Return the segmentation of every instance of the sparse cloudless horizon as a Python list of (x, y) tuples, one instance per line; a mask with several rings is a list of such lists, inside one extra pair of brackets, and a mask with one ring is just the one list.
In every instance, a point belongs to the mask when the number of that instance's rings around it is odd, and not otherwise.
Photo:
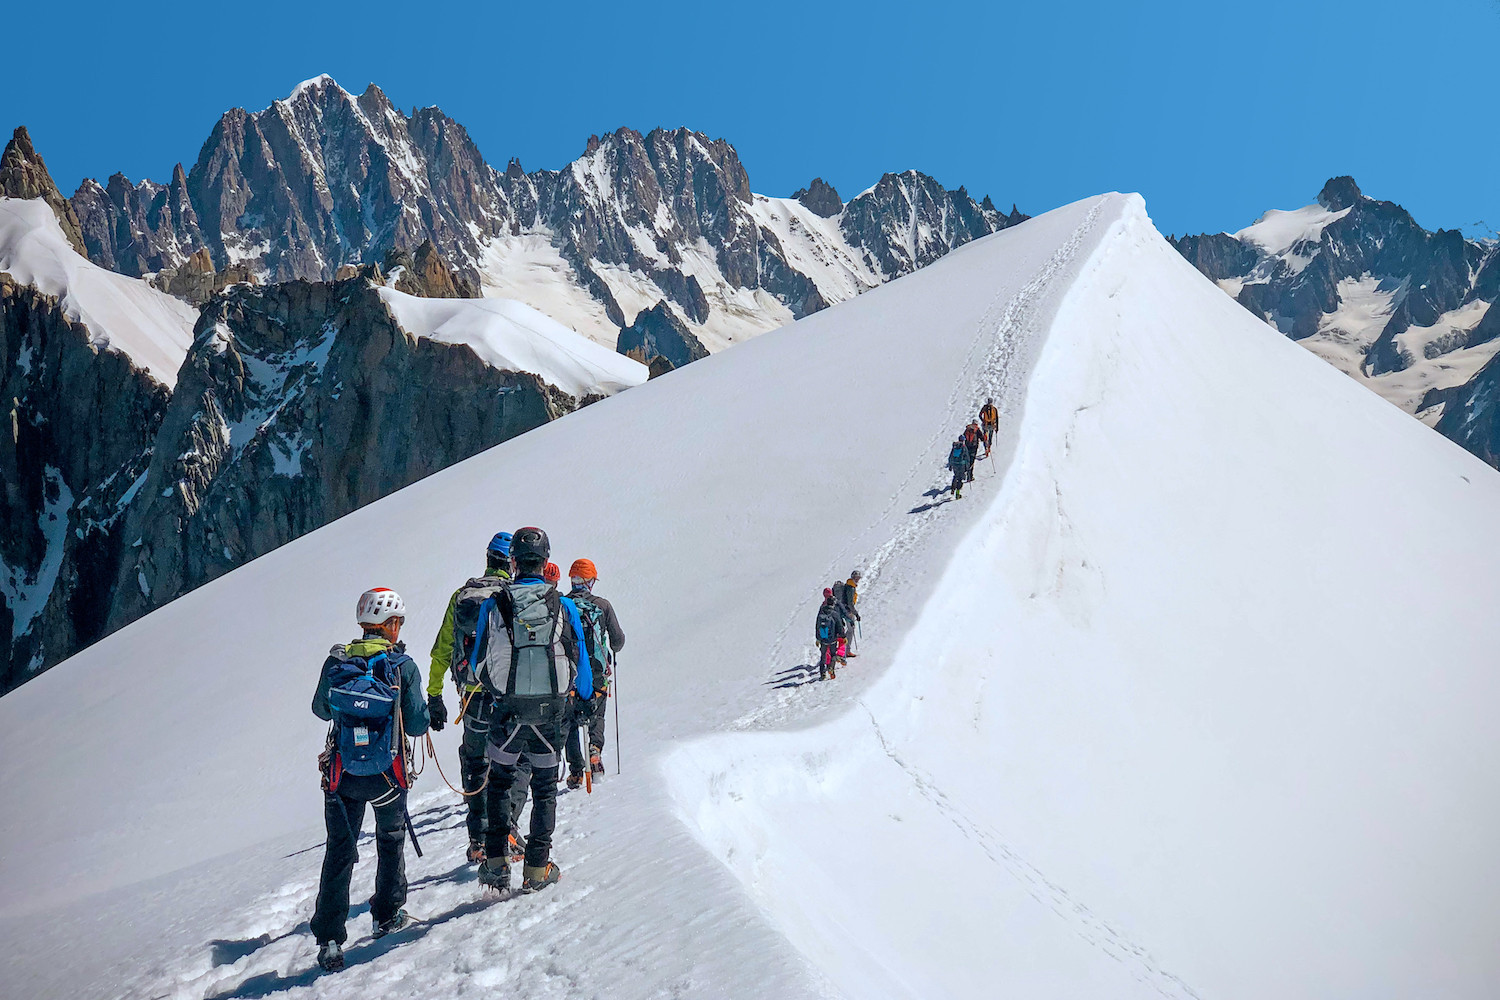
[(516, 156), (527, 170), (560, 167), (582, 153), (590, 133), (684, 125), (735, 145), (757, 193), (785, 196), (820, 175), (848, 199), (890, 171), (915, 169), (1033, 215), (1104, 190), (1139, 191), (1162, 233), (1237, 231), (1267, 209), (1308, 205), (1329, 176), (1352, 174), (1367, 195), (1400, 202), (1427, 228), (1461, 228), (1472, 237), (1500, 230), (1499, 135), (1493, 126), (1494, 54), (1500, 46), (1500, 5), (1491, 0), (1437, 0), (1420, 6), (1379, 0), (1272, 0), (1256, 4), (1187, 2), (1028, 4), (767, 3), (719, 7), (694, 3), (534, 5), (458, 4), (421, 9), (404, 4), (319, 5), (272, 0), (249, 10), (172, 2), (143, 13), (89, 1), (63, 9), (29, 6), (9, 13), (8, 77), (0, 127), (26, 126), (64, 194), (86, 177), (168, 180), (175, 162), (191, 167), (220, 114), (232, 107), (263, 109), (305, 80), (326, 72), (354, 94), (373, 81), (403, 110), (434, 104), (465, 126), (487, 160), (499, 169)]

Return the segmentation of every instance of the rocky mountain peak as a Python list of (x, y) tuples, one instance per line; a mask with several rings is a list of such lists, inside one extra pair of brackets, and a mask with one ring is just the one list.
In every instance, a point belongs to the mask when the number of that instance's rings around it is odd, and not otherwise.
[(36, 153), (27, 129), (23, 126), (18, 126), (0, 156), (0, 196), (21, 199), (41, 198), (52, 208), (64, 233), (77, 251), (86, 256), (87, 252), (79, 219), (72, 206), (62, 195), (50, 175), (41, 156)]
[(1327, 181), (1317, 197), (1317, 202), (1331, 211), (1341, 211), (1354, 205), (1364, 196), (1352, 177), (1346, 175), (1332, 178)]
[(843, 209), (843, 202), (835, 188), (820, 177), (815, 177), (808, 187), (799, 190), (791, 196), (817, 215), (826, 218), (837, 216)]
[(666, 300), (660, 300), (653, 306), (640, 312), (631, 325), (621, 330), (617, 345), (617, 352), (652, 366), (658, 358), (663, 358), (675, 369), (709, 355), (704, 346), (675, 314)]
[(425, 240), (414, 254), (403, 248), (394, 248), (386, 254), (384, 266), (389, 284), (399, 291), (420, 297), (439, 298), (477, 298), (481, 295), (476, 287), (448, 265), (430, 239)]

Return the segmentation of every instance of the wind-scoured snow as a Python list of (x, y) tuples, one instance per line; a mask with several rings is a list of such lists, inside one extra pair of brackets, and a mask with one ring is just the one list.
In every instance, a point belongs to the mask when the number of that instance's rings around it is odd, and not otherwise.
[(101, 268), (78, 254), (66, 240), (50, 207), (43, 200), (0, 199), (0, 271), (7, 272), (20, 283), (34, 285), (41, 293), (59, 298), (67, 317), (88, 327), (91, 344), (96, 348), (121, 352), (163, 384), (171, 388), (190, 345), (198, 311), (182, 301), (153, 289), (142, 281)]
[[(913, 997), (1493, 996), (1500, 754), (1483, 723), (1500, 685), (1485, 656), (1496, 648), (1498, 475), (1254, 321), (1169, 249), (1133, 197), (1107, 196), (1061, 209), (960, 248), (923, 270), (513, 439), (306, 535), (154, 612), (0, 700), (0, 754), (10, 765), (0, 829), (0, 979), (21, 995), (127, 997)], [(428, 762), (411, 801), (426, 857), (406, 853), (417, 928), (377, 943), (356, 906), (345, 973), (317, 976), (307, 923), (320, 865), (321, 806), (314, 764), (325, 730), (306, 709), (327, 646), (351, 638), (356, 595), (370, 585), (394, 586), (411, 609), (404, 636), (421, 664), (453, 588), (476, 570), (492, 531), (533, 522), (550, 530), (555, 562), (590, 556), (629, 636), (615, 679), (623, 761), (593, 791), (560, 797), (555, 889), (486, 907), (463, 856), (463, 807)], [(817, 592), (855, 567), (866, 569), (862, 653), (833, 683), (808, 683)], [(987, 394), (1003, 412), (998, 450), (958, 502), (942, 494), (947, 443)], [(374, 856), (367, 829), (353, 898), (368, 895)], [(437, 734), (439, 761), (455, 779), (457, 733)]]
[(1294, 210), (1268, 210), (1253, 224), (1231, 235), (1238, 239), (1249, 240), (1271, 255), (1282, 255), (1304, 241), (1318, 242), (1324, 228), (1348, 214), (1349, 208), (1333, 212), (1317, 203)]
[(1500, 599), (1500, 475), (1303, 353), (1217, 292), (1160, 238), (1136, 201), (1114, 223), (1060, 309), (1028, 392), (1019, 452), (1001, 492), (963, 542), (885, 676), (843, 717), (810, 732), (718, 736), (684, 745), (666, 763), (686, 817), (786, 933), (847, 996), (1248, 997), (1488, 997), (1500, 990), (1499, 910), (1500, 744), (1491, 718), (1500, 690), (1500, 625), (1490, 611)]
[(609, 395), (647, 381), (647, 367), (590, 340), (522, 302), (496, 298), (466, 299), (415, 297), (384, 286), (377, 291), (404, 330), (416, 336), (469, 347), (486, 363), (501, 370), (530, 372), (575, 397), (597, 394)]

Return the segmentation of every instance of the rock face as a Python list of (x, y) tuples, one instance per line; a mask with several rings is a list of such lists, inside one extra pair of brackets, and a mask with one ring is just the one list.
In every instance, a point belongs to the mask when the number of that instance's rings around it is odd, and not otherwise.
[(999, 213), (987, 199), (984, 205), (975, 202), (962, 187), (950, 192), (931, 178), (914, 170), (898, 174), (886, 174), (872, 189), (849, 202), (840, 217), (840, 227), (851, 244), (865, 249), (876, 261), (881, 272), (888, 277), (899, 276), (929, 264), (953, 248), (1025, 220), (1017, 211), (1010, 216)]
[(365, 275), (333, 284), (297, 281), (262, 287), (236, 285), (212, 300), (204, 310), (159, 433), (140, 502), (131, 505), (122, 532), (129, 543), (114, 580), (115, 597), (108, 625), (112, 629), (294, 538), (451, 464), (557, 417), (574, 402), (529, 373), (501, 372), (481, 362), (468, 347), (414, 338), (398, 327)]
[[(846, 205), (821, 178), (791, 200), (755, 196), (733, 145), (687, 129), (637, 131), (626, 128), (590, 139), (581, 157), (561, 170), (525, 172), (513, 159), (502, 173), (487, 165), (462, 127), (432, 107), (403, 115), (373, 83), (357, 98), (325, 76), (308, 81), (263, 111), (231, 110), (218, 121), (190, 171), (175, 170), (169, 186), (114, 176), (105, 187), (88, 180), (74, 197), (91, 259), (128, 274), (180, 274), (192, 256), (207, 248), (214, 270), (268, 281), (336, 279), (347, 268), (385, 261), (388, 253), (427, 244), (452, 267), (456, 294), (487, 288), (555, 316), (579, 316), (575, 328), (610, 347), (638, 313), (664, 300), (710, 351), (798, 318), (925, 264), (955, 246), (1022, 220), (914, 172), (890, 176)], [(413, 275), (414, 287), (437, 287)]]
[(791, 196), (817, 215), (824, 218), (835, 218), (842, 212), (844, 204), (834, 187), (826, 182), (820, 177), (816, 177), (807, 188), (800, 189)]
[(11, 139), (0, 154), (0, 197), (23, 199), (42, 198), (53, 210), (65, 235), (76, 250), (81, 254), (87, 255), (79, 220), (71, 204), (61, 195), (39, 154), (35, 152), (29, 134), (23, 125), (16, 128)]
[(141, 486), (168, 403), (169, 390), (130, 363), (124, 354), (93, 348), (87, 328), (67, 318), (58, 300), (0, 274), (0, 390), (9, 404), (8, 433), (0, 435), (0, 526), (0, 636), (0, 693), (106, 633), (116, 567), (121, 557), (120, 519)]
[(674, 369), (708, 356), (708, 351), (675, 315), (664, 300), (639, 313), (633, 323), (621, 331), (616, 348), (620, 353), (650, 365), (658, 358), (664, 358)]
[[(207, 252), (196, 212), (188, 195), (186, 176), (180, 163), (174, 167), (171, 182), (164, 186), (145, 179), (136, 185), (119, 173), (110, 177), (105, 187), (87, 179), (71, 199), (81, 221), (87, 256), (100, 265), (136, 277), (184, 266), (196, 255)], [(214, 271), (212, 260), (207, 259), (207, 271)]]
[(258, 284), (258, 280), (245, 265), (232, 266), (222, 271), (215, 271), (210, 253), (204, 248), (194, 252), (180, 267), (167, 267), (147, 277), (151, 284), (163, 292), (181, 298), (195, 306), (201, 306), (215, 293), (233, 284), (241, 283)]
[[(1477, 426), (1472, 415), (1451, 418), (1445, 411), (1463, 401), (1483, 399), (1482, 386), (1465, 389), (1500, 347), (1500, 319), (1490, 306), (1500, 294), (1500, 245), (1465, 239), (1458, 231), (1426, 231), (1399, 205), (1366, 197), (1351, 177), (1335, 177), (1326, 182), (1313, 205), (1290, 212), (1270, 212), (1239, 233), (1187, 236), (1172, 242), (1185, 257), (1253, 313), (1400, 406), (1469, 447), (1456, 428)], [(1484, 458), (1482, 446), (1470, 447)]]
[(478, 289), (444, 261), (430, 240), (423, 242), (414, 255), (403, 249), (394, 249), (387, 253), (384, 264), (386, 283), (400, 291), (421, 297), (440, 298), (480, 298)]

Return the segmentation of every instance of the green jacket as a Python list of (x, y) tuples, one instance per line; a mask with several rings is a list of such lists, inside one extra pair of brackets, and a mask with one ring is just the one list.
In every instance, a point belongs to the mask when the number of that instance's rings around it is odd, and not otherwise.
[[(448, 604), (442, 624), (431, 649), (431, 661), (429, 669), (427, 692), (429, 696), (441, 696), (444, 684), (444, 678), (451, 666), (454, 641), (454, 618), (456, 602), (463, 589), (462, 585), (453, 594)], [(499, 569), (494, 575), (509, 580), (509, 574)], [(479, 689), (477, 684), (459, 693), (465, 694)]]

